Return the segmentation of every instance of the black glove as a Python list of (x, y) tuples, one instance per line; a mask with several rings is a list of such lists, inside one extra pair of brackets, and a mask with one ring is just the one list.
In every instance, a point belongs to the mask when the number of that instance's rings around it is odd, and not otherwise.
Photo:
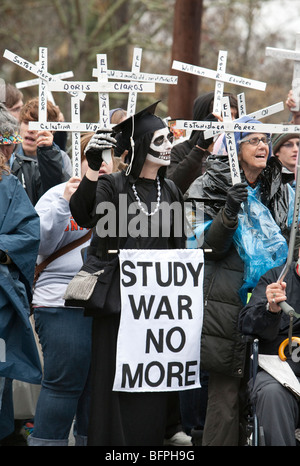
[(228, 190), (225, 204), (224, 208), (224, 212), (227, 218), (231, 220), (235, 220), (238, 214), (240, 207), (241, 203), (247, 200), (248, 193), (247, 188), (247, 183), (237, 183)]
[(98, 171), (100, 168), (103, 160), (102, 157), (102, 151), (116, 146), (116, 139), (111, 136), (111, 130), (109, 130), (105, 129), (101, 129), (96, 132), (92, 137), (86, 147), (84, 153), (86, 157), (89, 167), (93, 170)]
[[(199, 137), (197, 143), (198, 146), (203, 149), (207, 149), (213, 142), (213, 137), (211, 138), (205, 139), (204, 136), (204, 131), (201, 131), (199, 135)], [(202, 120), (205, 121), (218, 121), (218, 119), (211, 113), (210, 113)]]

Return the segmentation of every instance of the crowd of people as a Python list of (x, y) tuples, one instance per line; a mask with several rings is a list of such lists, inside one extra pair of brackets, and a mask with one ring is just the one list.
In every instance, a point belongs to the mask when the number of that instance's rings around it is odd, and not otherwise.
[[(6, 85), (6, 102), (0, 105), (0, 270), (1, 280), (0, 355), (0, 443), (7, 446), (16, 429), (13, 394), (13, 380), (41, 386), (31, 423), (32, 429), (23, 443), (30, 446), (67, 446), (72, 428), (77, 446), (241, 446), (248, 442), (248, 415), (254, 402), (267, 445), (296, 445), (299, 416), (299, 398), (260, 367), (253, 388), (251, 384), (251, 338), (259, 338), (261, 354), (276, 355), (281, 343), (290, 336), (291, 321), (278, 304), (286, 300), (297, 308), (300, 279), (299, 236), (296, 234), (294, 262), (283, 283), (277, 280), (288, 255), (295, 200), (295, 176), (299, 145), (299, 134), (267, 134), (263, 132), (234, 132), (241, 182), (233, 185), (226, 136), (205, 139), (203, 131), (193, 131), (186, 139), (176, 141), (166, 122), (156, 115), (158, 101), (129, 118), (121, 107), (109, 112), (113, 131), (102, 130), (81, 135), (81, 178), (72, 176), (71, 156), (66, 151), (66, 134), (29, 130), (29, 121), (38, 121), (38, 97), (24, 102), (23, 94), (12, 85)], [(203, 326), (201, 334), (201, 387), (190, 390), (127, 392), (113, 390), (120, 312), (98, 312), (94, 309), (67, 306), (64, 297), (69, 283), (86, 261), (114, 261), (120, 249), (183, 249), (188, 247), (200, 247), (204, 249), (203, 308)], [(120, 224), (125, 217), (127, 237), (99, 234), (99, 221), (105, 216), (96, 207), (109, 202), (114, 205)], [(212, 113), (214, 91), (199, 96), (194, 103), (193, 120), (218, 121), (221, 117)], [(163, 204), (171, 205), (175, 202), (182, 206), (180, 219), (171, 217), (170, 236), (164, 236), (164, 216), (159, 214)], [(178, 223), (185, 225), (185, 200), (192, 208), (192, 237), (198, 240), (191, 243), (184, 227), (181, 235), (174, 234)], [(145, 217), (147, 234), (138, 236), (127, 227), (138, 217), (132, 204), (139, 205), (139, 213)], [(63, 118), (58, 107), (47, 102), (47, 121), (58, 121)], [(299, 382), (300, 372), (290, 351), (286, 361)], [(228, 93), (232, 118), (238, 118), (237, 98)], [(290, 91), (286, 103), (295, 123), (298, 114), (293, 111), (294, 99)], [(127, 194), (127, 216), (123, 215), (119, 202), (119, 194)], [(300, 336), (299, 320), (295, 315), (292, 329), (294, 337)], [(241, 122), (262, 124), (248, 117), (241, 117)], [(158, 233), (152, 237), (153, 225)], [(35, 277), (36, 265), (40, 273)], [(200, 208), (201, 216), (194, 214)]]

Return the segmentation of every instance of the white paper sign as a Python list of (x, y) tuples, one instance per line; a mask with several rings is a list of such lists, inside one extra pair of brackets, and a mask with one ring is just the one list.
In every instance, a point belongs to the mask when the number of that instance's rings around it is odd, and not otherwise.
[(184, 390), (200, 387), (200, 344), (203, 316), (203, 251), (199, 249), (182, 249), (178, 250), (120, 250), (121, 290), (122, 307), (117, 347), (116, 371), (113, 390), (135, 392)]

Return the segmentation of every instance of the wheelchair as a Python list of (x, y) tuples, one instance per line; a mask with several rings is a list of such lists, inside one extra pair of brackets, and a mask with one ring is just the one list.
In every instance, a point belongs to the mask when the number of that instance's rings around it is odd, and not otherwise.
[(251, 386), (251, 388), (249, 384), (249, 391), (248, 410), (246, 426), (246, 434), (247, 440), (246, 445), (251, 446), (265, 446), (265, 441), (263, 427), (258, 425), (258, 421), (256, 413), (255, 404), (250, 402), (250, 392), (254, 385), (258, 369), (258, 364), (259, 342), (257, 338), (253, 339), (249, 337), (245, 337), (251, 345), (250, 373), (249, 375)]
[[(266, 446), (265, 441), (264, 430), (262, 426), (259, 426), (258, 418), (257, 417), (255, 403), (250, 402), (250, 393), (254, 385), (258, 369), (259, 339), (247, 336), (246, 339), (251, 347), (250, 370), (249, 378), (248, 403), (248, 410), (246, 426), (246, 433), (247, 441), (246, 445), (251, 446)], [(283, 361), (287, 359), (284, 354), (284, 351), (288, 343), (288, 339), (281, 343), (278, 353), (279, 356)], [(299, 423), (295, 433), (296, 442), (296, 446), (300, 446), (300, 415), (299, 418)], [(299, 343), (299, 338), (295, 336), (295, 340)]]

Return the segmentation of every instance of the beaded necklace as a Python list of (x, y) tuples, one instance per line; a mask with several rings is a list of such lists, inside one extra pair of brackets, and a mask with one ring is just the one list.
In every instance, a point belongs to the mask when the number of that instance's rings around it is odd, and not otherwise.
[(147, 216), (152, 216), (158, 211), (160, 203), (161, 195), (161, 190), (159, 177), (156, 178), (157, 182), (157, 190), (158, 192), (156, 206), (153, 212), (149, 212), (145, 210), (143, 206), (136, 190), (135, 184), (132, 185), (133, 192), (136, 199), (139, 207), (142, 212)]

